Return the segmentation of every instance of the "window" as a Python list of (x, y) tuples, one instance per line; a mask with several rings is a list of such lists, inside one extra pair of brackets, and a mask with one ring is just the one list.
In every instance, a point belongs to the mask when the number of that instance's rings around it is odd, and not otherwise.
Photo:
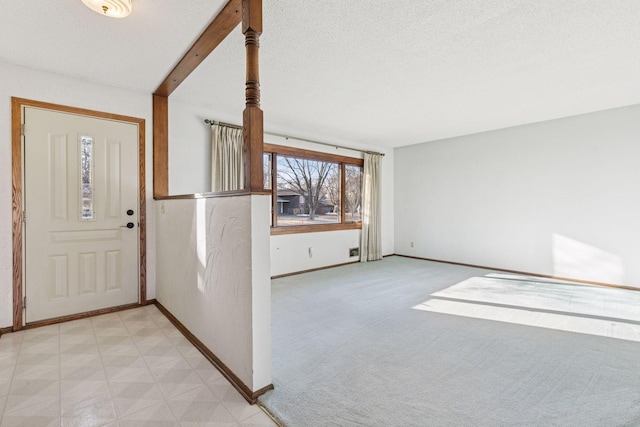
[(345, 165), (345, 189), (344, 193), (345, 201), (345, 217), (347, 221), (354, 222), (361, 222), (362, 186), (362, 166), (348, 165)]
[(283, 226), (340, 223), (338, 216), (340, 205), (340, 169), (338, 163), (284, 156), (278, 156), (276, 177), (277, 181), (277, 226)]
[(360, 228), (361, 217), (360, 213), (361, 207), (362, 159), (334, 155), (287, 147), (265, 144), (264, 168), (265, 174), (265, 183), (270, 183), (269, 187), (272, 191), (272, 234), (320, 231)]
[(271, 171), (272, 167), (272, 157), (271, 153), (263, 153), (263, 171), (264, 175), (263, 188), (266, 189), (272, 189), (271, 183), (272, 177)]
[(81, 206), (80, 219), (86, 221), (94, 219), (93, 188), (93, 138), (86, 136), (82, 136), (80, 139), (80, 174), (81, 178), (80, 183), (80, 192)]

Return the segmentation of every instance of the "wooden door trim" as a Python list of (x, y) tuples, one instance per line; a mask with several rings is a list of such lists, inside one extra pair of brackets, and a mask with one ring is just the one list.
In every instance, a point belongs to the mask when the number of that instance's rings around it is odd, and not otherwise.
[(20, 98), (11, 97), (12, 109), (11, 125), (12, 133), (12, 220), (13, 234), (12, 238), (13, 252), (13, 332), (23, 328), (23, 311), (22, 307), (23, 295), (23, 206), (23, 168), (22, 139), (23, 107), (29, 107), (40, 108), (52, 111), (119, 121), (138, 125), (139, 163), (139, 285), (139, 305), (144, 305), (146, 301), (146, 205), (145, 172), (145, 119), (56, 104)]

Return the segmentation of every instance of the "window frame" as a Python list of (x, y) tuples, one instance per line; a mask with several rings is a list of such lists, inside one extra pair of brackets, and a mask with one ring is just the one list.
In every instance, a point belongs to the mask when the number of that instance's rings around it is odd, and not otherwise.
[[(331, 154), (293, 147), (270, 144), (265, 142), (263, 152), (271, 154), (271, 204), (271, 235), (289, 234), (332, 231), (358, 229), (362, 229), (362, 222), (351, 222), (345, 223), (345, 165), (352, 165), (364, 168), (364, 160), (360, 158)], [(274, 191), (277, 191), (277, 160), (278, 156), (283, 156), (300, 158), (309, 160), (330, 162), (338, 164), (340, 169), (340, 223), (324, 224), (300, 225), (277, 226), (277, 197), (274, 197)]]

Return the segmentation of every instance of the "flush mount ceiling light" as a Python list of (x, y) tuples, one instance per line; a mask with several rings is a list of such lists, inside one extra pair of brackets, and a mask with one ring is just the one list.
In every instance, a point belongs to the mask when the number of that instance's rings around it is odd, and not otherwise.
[(85, 5), (96, 12), (102, 15), (115, 18), (123, 18), (129, 15), (132, 9), (131, 0), (81, 0)]

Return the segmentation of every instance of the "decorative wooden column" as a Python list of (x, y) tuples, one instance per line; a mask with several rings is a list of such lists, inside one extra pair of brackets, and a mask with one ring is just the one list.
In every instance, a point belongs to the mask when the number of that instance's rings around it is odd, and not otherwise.
[(259, 38), (262, 31), (262, 0), (242, 0), (242, 31), (245, 36), (246, 58), (246, 88), (245, 93), (246, 103), (243, 115), (243, 131), (244, 147), (243, 151), (244, 163), (244, 189), (254, 193), (264, 193), (263, 168), (263, 142), (264, 138), (263, 125), (263, 112), (260, 108), (259, 55)]

